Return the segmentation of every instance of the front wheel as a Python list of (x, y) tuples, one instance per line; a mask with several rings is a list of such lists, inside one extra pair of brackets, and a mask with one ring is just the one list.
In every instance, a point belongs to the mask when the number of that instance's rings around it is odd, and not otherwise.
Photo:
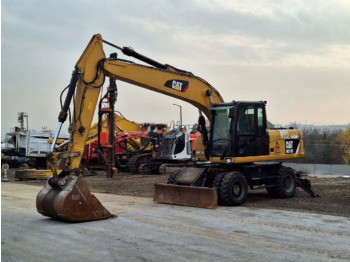
[(236, 206), (241, 205), (245, 203), (248, 195), (248, 186), (247, 181), (245, 177), (242, 173), (235, 171), (234, 172), (230, 172), (225, 174), (220, 184), (220, 197), (221, 201), (224, 205), (231, 206)]
[(218, 198), (218, 204), (222, 204), (221, 196), (220, 191), (221, 193), (220, 188), (220, 186), (224, 177), (226, 173), (222, 172), (222, 173), (217, 174), (213, 182), (213, 186), (212, 187), (216, 189)]

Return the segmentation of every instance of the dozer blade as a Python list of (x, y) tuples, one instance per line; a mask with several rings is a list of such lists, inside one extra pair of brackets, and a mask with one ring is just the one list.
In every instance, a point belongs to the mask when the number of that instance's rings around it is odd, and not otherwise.
[(217, 194), (216, 189), (212, 188), (203, 187), (185, 186), (169, 184), (163, 184), (155, 183), (155, 191), (154, 200), (161, 203), (174, 204), (180, 205), (197, 207), (206, 208), (217, 208)]
[(55, 219), (78, 222), (98, 220), (114, 217), (100, 202), (90, 191), (86, 182), (83, 176), (78, 176), (73, 175), (63, 178), (66, 182), (64, 186), (59, 186), (52, 182), (52, 176), (47, 180), (46, 185), (37, 195), (36, 204), (38, 212), (45, 216), (51, 217)]

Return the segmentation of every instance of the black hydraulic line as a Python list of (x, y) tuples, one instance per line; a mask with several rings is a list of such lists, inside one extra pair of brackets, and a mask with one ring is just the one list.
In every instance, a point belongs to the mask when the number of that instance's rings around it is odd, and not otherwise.
[(103, 40), (103, 42), (122, 51), (125, 55), (133, 57), (142, 61), (155, 67), (163, 69), (167, 69), (168, 68), (167, 65), (162, 64), (154, 60), (134, 51), (131, 47), (124, 47), (122, 48), (109, 42), (105, 40)]
[(67, 117), (67, 113), (69, 109), (69, 106), (70, 104), (75, 91), (76, 86), (78, 79), (78, 70), (76, 67), (72, 73), (72, 75), (71, 80), (69, 85), (68, 90), (63, 107), (62, 107), (58, 117), (59, 122), (64, 123)]
[(145, 146), (144, 145), (141, 149), (133, 151), (129, 150), (128, 150), (127, 146), (127, 142), (126, 140), (128, 139), (124, 139), (124, 141), (123, 141), (125, 145), (124, 147), (121, 143), (122, 142), (117, 142), (118, 146), (124, 150), (128, 153), (140, 153), (144, 151), (149, 145), (151, 143), (151, 139)]
[(117, 167), (126, 168), (128, 167), (128, 162), (130, 157), (127, 155), (127, 160), (125, 164), (122, 164), (119, 160), (117, 156), (116, 158), (116, 162), (117, 166), (116, 164)]
[(74, 70), (72, 73), (72, 75), (68, 90), (63, 107), (61, 105), (61, 110), (58, 117), (59, 123), (54, 135), (53, 141), (51, 145), (50, 152), (53, 152), (55, 147), (56, 142), (60, 133), (61, 128), (64, 122), (66, 121), (71, 101), (74, 95), (75, 90), (78, 79), (78, 69), (76, 66)]
[(113, 47), (122, 51), (122, 48), (116, 45), (105, 40), (102, 40), (103, 42)]
[(209, 159), (209, 146), (208, 133), (205, 125), (205, 123), (206, 125), (204, 116), (200, 115), (198, 121), (198, 131), (201, 133), (202, 137), (202, 141), (205, 148), (205, 150), (204, 150), (206, 158)]
[(139, 53), (138, 53), (131, 48), (129, 47), (123, 47), (122, 52), (126, 55), (131, 56), (142, 61), (158, 68), (165, 69), (167, 68), (167, 66), (158, 62), (143, 55)]

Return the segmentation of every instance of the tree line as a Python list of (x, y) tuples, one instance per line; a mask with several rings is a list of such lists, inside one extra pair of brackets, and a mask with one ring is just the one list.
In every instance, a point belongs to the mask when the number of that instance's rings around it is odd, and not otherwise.
[(304, 163), (327, 164), (350, 164), (350, 126), (345, 130), (336, 130), (322, 129), (314, 127), (310, 127), (306, 128), (302, 128), (304, 139), (304, 146), (305, 154), (304, 158), (301, 159), (297, 162)]

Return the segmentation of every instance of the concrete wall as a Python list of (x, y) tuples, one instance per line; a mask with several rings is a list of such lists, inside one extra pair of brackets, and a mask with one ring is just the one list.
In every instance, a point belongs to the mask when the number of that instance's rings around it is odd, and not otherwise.
[(332, 164), (318, 164), (288, 163), (284, 163), (285, 166), (288, 166), (293, 168), (297, 170), (300, 170), (308, 174), (317, 174), (336, 175), (350, 175), (350, 165)]

